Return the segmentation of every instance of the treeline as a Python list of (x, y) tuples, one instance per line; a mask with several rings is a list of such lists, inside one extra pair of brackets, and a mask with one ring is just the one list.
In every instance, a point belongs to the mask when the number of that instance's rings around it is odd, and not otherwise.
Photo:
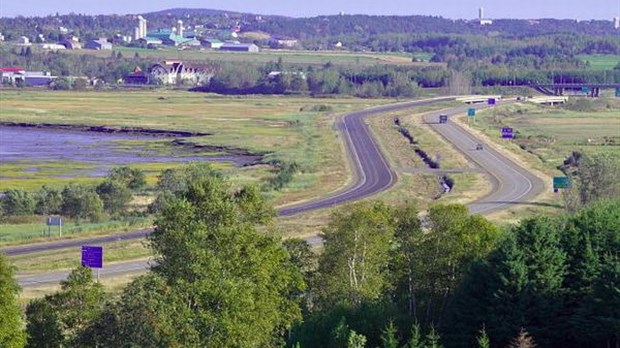
[(103, 220), (106, 216), (116, 218), (129, 214), (128, 207), (136, 194), (143, 190), (146, 184), (145, 174), (140, 170), (124, 166), (113, 168), (101, 183), (94, 187), (76, 183), (72, 183), (66, 186), (62, 190), (44, 185), (39, 191), (33, 193), (19, 189), (9, 189), (0, 196), (0, 220), (22, 216), (43, 215), (60, 215), (78, 220), (97, 222)]
[(121, 52), (112, 52), (109, 57), (97, 57), (87, 54), (76, 55), (59, 52), (38, 50), (30, 48), (23, 48), (11, 47), (4, 45), (0, 45), (0, 66), (5, 67), (17, 67), (32, 71), (45, 71), (57, 76), (64, 76), (85, 77), (91, 79), (98, 79), (107, 83), (112, 84), (116, 83), (129, 73), (134, 71), (138, 66), (143, 71), (147, 71), (152, 62), (139, 56), (138, 54), (134, 54), (128, 57), (124, 57)]
[(323, 230), (324, 250), (317, 256), (305, 240), (282, 240), (270, 224), (276, 211), (265, 202), (256, 186), (235, 187), (210, 166), (195, 166), (160, 176), (156, 228), (148, 240), (157, 262), (148, 273), (133, 280), (118, 296), (106, 293), (102, 285), (94, 281), (90, 269), (75, 269), (58, 292), (32, 301), (27, 305), (25, 331), (15, 302), (18, 291), (9, 266), (0, 255), (0, 310), (0, 342), (9, 347), (39, 347), (62, 346), (99, 347), (358, 347), (518, 347), (551, 346), (574, 347), (607, 347), (619, 344), (620, 306), (620, 199), (595, 202), (573, 213), (524, 219), (515, 225), (501, 229), (479, 215), (470, 215), (464, 205), (435, 205), (422, 218), (415, 205), (391, 207), (379, 202), (360, 202), (334, 211)]

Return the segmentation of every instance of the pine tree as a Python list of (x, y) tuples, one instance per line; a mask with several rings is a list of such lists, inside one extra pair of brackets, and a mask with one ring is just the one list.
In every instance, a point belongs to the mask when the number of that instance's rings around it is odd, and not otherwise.
[(521, 328), (521, 330), (515, 339), (509, 344), (508, 348), (535, 348), (536, 346), (534, 339), (529, 335), (525, 329)]
[(396, 338), (397, 332), (397, 330), (392, 320), (387, 325), (382, 332), (381, 337), (383, 348), (398, 348), (399, 343), (397, 337)]
[(486, 332), (484, 325), (480, 331), (480, 335), (477, 339), (478, 344), (479, 348), (490, 348), (490, 340)]

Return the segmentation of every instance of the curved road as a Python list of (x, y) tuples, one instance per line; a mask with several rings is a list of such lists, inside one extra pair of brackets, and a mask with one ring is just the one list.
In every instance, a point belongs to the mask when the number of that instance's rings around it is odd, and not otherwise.
[[(318, 209), (326, 208), (346, 202), (364, 198), (389, 188), (395, 181), (395, 175), (374, 141), (364, 120), (368, 116), (455, 99), (447, 97), (387, 105), (355, 112), (343, 116), (340, 127), (352, 162), (355, 180), (353, 184), (344, 189), (326, 197), (282, 208), (277, 213), (281, 216), (287, 216)], [(435, 131), (445, 138), (474, 162), (490, 176), (493, 187), (491, 194), (469, 205), (472, 213), (487, 213), (505, 208), (509, 204), (522, 203), (532, 198), (542, 191), (544, 185), (541, 180), (500, 153), (486, 146), (484, 150), (475, 150), (476, 144), (483, 142), (452, 121), (445, 124), (437, 123), (438, 115), (429, 114), (425, 119)], [(109, 236), (72, 240), (10, 248), (0, 250), (9, 255), (14, 255), (101, 243), (142, 238), (150, 233), (151, 228), (137, 231)], [(66, 277), (67, 272), (53, 272), (46, 275), (18, 276), (19, 283), (23, 286), (54, 282)], [(149, 265), (143, 259), (109, 266), (100, 273), (107, 275), (143, 270)], [(322, 241), (319, 236), (308, 239), (311, 244), (318, 244)], [(455, 108), (448, 113), (452, 115), (463, 112), (464, 108)]]

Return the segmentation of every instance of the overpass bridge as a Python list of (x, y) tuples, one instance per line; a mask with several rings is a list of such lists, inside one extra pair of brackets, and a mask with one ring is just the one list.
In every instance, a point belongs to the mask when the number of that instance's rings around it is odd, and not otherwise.
[(620, 90), (620, 83), (556, 83), (552, 84), (530, 84), (531, 87), (542, 93), (547, 95), (562, 96), (567, 91), (581, 91), (592, 97), (599, 97), (601, 89), (613, 89)]

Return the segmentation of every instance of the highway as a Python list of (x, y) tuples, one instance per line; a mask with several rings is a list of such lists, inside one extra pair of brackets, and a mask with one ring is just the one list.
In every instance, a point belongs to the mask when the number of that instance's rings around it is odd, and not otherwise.
[[(424, 100), (398, 103), (354, 112), (342, 116), (339, 128), (344, 140), (351, 161), (354, 178), (353, 183), (345, 188), (329, 196), (281, 208), (278, 212), (278, 216), (289, 216), (313, 210), (326, 208), (367, 197), (387, 189), (395, 183), (396, 176), (378, 147), (364, 121), (365, 117), (455, 99), (450, 97)], [(487, 146), (482, 150), (476, 150), (476, 144), (484, 142), (475, 137), (465, 129), (452, 121), (439, 125), (437, 115), (431, 113), (424, 117), (434, 130), (475, 163), (483, 172), (487, 173), (493, 187), (491, 193), (469, 205), (471, 212), (484, 214), (506, 208), (509, 204), (522, 203), (534, 197), (543, 190), (544, 185), (541, 180), (500, 153)], [(16, 255), (86, 245), (93, 245), (116, 241), (143, 238), (152, 230), (146, 229), (138, 231), (107, 236), (75, 240), (69, 240), (1, 249), (6, 255)], [(57, 282), (66, 277), (67, 272), (54, 272), (43, 275), (18, 275), (18, 282), (23, 286)], [(106, 266), (106, 270), (101, 272), (101, 276), (124, 273), (129, 273), (147, 268), (147, 261), (141, 260)], [(323, 241), (318, 237), (311, 237), (308, 241), (313, 245), (318, 245)], [(453, 108), (448, 114), (453, 115), (464, 112), (465, 108)]]

